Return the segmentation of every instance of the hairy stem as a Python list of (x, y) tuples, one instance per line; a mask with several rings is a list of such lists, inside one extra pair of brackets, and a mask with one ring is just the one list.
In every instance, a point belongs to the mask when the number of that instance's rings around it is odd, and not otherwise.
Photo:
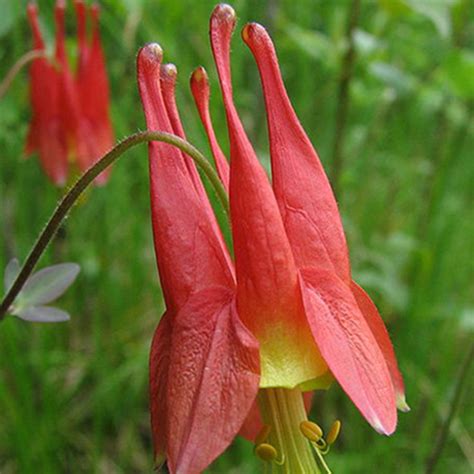
[(178, 148), (193, 159), (206, 175), (215, 189), (216, 193), (224, 208), (225, 212), (229, 214), (229, 206), (227, 194), (216, 173), (206, 158), (194, 146), (182, 139), (172, 134), (158, 131), (147, 131), (134, 134), (124, 139), (79, 177), (75, 183), (60, 201), (32, 248), (12, 286), (8, 291), (0, 305), (0, 321), (3, 320), (8, 310), (23, 287), (39, 259), (69, 211), (83, 192), (101, 172), (113, 163), (129, 149), (141, 143), (153, 141), (165, 142)]

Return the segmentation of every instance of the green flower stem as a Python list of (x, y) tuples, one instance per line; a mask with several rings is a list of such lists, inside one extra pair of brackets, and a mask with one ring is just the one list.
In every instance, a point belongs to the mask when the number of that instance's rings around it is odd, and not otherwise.
[(268, 441), (278, 452), (278, 461), (272, 463), (272, 473), (279, 474), (320, 474), (321, 472), (314, 458), (313, 451), (309, 442), (300, 431), (300, 424), (307, 419), (302, 393), (298, 389), (271, 388), (260, 390), (257, 398), (264, 423), (271, 427)]
[(59, 203), (36, 241), (12, 286), (8, 291), (0, 305), (0, 323), (4, 318), (7, 312), (29, 277), (38, 261), (69, 211), (83, 192), (94, 180), (99, 174), (112, 164), (129, 149), (141, 143), (155, 141), (167, 143), (178, 148), (187, 155), (191, 157), (207, 176), (215, 190), (217, 195), (223, 206), (226, 213), (229, 214), (229, 204), (226, 192), (217, 174), (203, 154), (188, 142), (172, 134), (158, 131), (145, 131), (131, 135), (119, 143), (77, 179), (75, 183), (64, 196)]
[(11, 68), (6, 75), (3, 80), (0, 84), (0, 101), (6, 93), (15, 78), (22, 68), (32, 61), (36, 59), (43, 58), (47, 58), (47, 53), (42, 50), (33, 50), (26, 53), (18, 59), (18, 60)]

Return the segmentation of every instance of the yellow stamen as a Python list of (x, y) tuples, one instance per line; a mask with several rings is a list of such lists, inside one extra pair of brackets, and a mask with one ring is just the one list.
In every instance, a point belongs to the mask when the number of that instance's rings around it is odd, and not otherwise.
[(270, 444), (266, 443), (261, 443), (255, 447), (255, 453), (258, 457), (264, 461), (269, 462), (276, 460), (278, 456), (277, 449), (276, 451), (275, 447)]
[(305, 420), (300, 423), (300, 431), (306, 438), (312, 442), (316, 442), (320, 440), (323, 435), (323, 432), (319, 425), (311, 421)]
[(337, 439), (339, 435), (341, 427), (341, 422), (337, 419), (332, 425), (328, 434), (326, 438), (328, 445), (332, 445)]

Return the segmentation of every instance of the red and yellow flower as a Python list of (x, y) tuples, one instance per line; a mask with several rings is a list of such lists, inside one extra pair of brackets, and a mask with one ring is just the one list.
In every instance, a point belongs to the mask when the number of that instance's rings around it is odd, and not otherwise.
[[(296, 116), (283, 85), (273, 44), (265, 29), (257, 24), (246, 25), (241, 35), (255, 57), (260, 73), (266, 105), (272, 165), (271, 184), (246, 135), (233, 101), (230, 65), (230, 43), (236, 15), (229, 5), (218, 5), (212, 14), (210, 26), (211, 44), (223, 95), (230, 139), (230, 168), (217, 142), (208, 110), (209, 90), (205, 70), (199, 67), (191, 77), (191, 86), (223, 184), (229, 191), (234, 263), (228, 251), (192, 160), (167, 144), (149, 144), (152, 216), (157, 261), (167, 309), (153, 338), (150, 362), (150, 395), (153, 435), (157, 459), (167, 459), (171, 473), (200, 473), (227, 447), (238, 433), (256, 440), (256, 454), (282, 472), (307, 473), (327, 468), (321, 456), (336, 437), (340, 426), (337, 422), (324, 442), (318, 426), (308, 421), (303, 393), (328, 386), (335, 378), (368, 422), (381, 434), (392, 434), (397, 424), (396, 407), (407, 410), (402, 379), (388, 334), (374, 303), (351, 278), (348, 250), (335, 198), (317, 155)], [(174, 99), (176, 67), (161, 64), (162, 50), (156, 43), (143, 47), (138, 56), (138, 81), (148, 128), (184, 135)]]

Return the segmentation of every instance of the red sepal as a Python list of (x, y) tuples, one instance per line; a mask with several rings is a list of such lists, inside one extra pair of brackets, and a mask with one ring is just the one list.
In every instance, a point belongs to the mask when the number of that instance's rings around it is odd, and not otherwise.
[(229, 191), (229, 165), (225, 156), (217, 140), (212, 123), (209, 109), (210, 89), (207, 74), (203, 67), (199, 67), (191, 74), (190, 85), (191, 89), (198, 111), (200, 117), (203, 124), (216, 165), (219, 176), (227, 192)]
[[(56, 185), (61, 186), (66, 183), (68, 170), (67, 147), (67, 141), (61, 121), (60, 102), (60, 87), (58, 74), (52, 65), (44, 58), (38, 58), (32, 61), (30, 69), (30, 97), (32, 112), (32, 117), (24, 153), (28, 155), (36, 151), (38, 152), (41, 164), (46, 174)], [(29, 22), (33, 33), (34, 43), (34, 49), (44, 51), (45, 47), (38, 21), (38, 12), (36, 4), (30, 3), (27, 9)]]
[(173, 316), (168, 310), (161, 318), (152, 340), (149, 361), (149, 394), (151, 423), (153, 438), (153, 444), (156, 464), (159, 464), (166, 459), (167, 437), (167, 416), (168, 412), (167, 403), (167, 392), (170, 358)]
[(367, 420), (378, 432), (389, 435), (396, 429), (397, 417), (394, 389), (385, 359), (370, 328), (360, 311), (357, 303), (349, 287), (338, 277), (333, 272), (313, 269), (301, 271), (301, 288), (307, 316), (315, 340), (332, 373), (346, 393)]
[(333, 193), (318, 156), (301, 125), (288, 98), (281, 76), (275, 50), (269, 35), (261, 25), (253, 23), (245, 27), (242, 34), (244, 40), (251, 50), (257, 62), (263, 87), (266, 106), (272, 166), (273, 186), (298, 268), (310, 267), (331, 269), (348, 284), (350, 283), (350, 271), (348, 251), (339, 213)]
[(77, 63), (77, 76), (79, 81), (84, 72), (89, 58), (90, 48), (87, 36), (87, 8), (83, 0), (75, 0), (74, 4), (76, 13), (77, 29), (78, 62)]
[[(85, 170), (113, 147), (115, 141), (109, 112), (110, 96), (109, 86), (104, 55), (101, 42), (99, 23), (100, 8), (95, 4), (87, 10), (82, 1), (76, 1), (76, 8), (78, 31), (79, 58), (76, 82), (81, 109), (81, 125), (80, 138), (86, 145), (82, 159), (78, 157), (80, 169)], [(96, 184), (103, 185), (107, 181), (111, 169), (109, 168), (96, 178)], [(87, 14), (91, 20), (91, 41), (87, 40), (85, 19)]]
[[(155, 250), (163, 289), (168, 310), (176, 311), (184, 304), (190, 293), (216, 284), (232, 288), (234, 284), (231, 260), (220, 236), (216, 231), (216, 224), (203, 204), (194, 186), (183, 158), (178, 149), (165, 143), (154, 142), (149, 144), (150, 188)], [(160, 68), (162, 52), (158, 44), (149, 44), (141, 49), (137, 57), (138, 82), (148, 128), (172, 133), (173, 131), (164, 103), (160, 85)]]
[[(172, 322), (154, 338), (152, 350), (151, 381), (152, 406), (157, 405), (152, 411), (155, 445), (158, 455), (165, 441), (169, 470), (173, 473), (200, 473), (229, 446), (241, 427), (256, 397), (259, 383), (259, 357), (258, 344), (238, 319), (233, 298), (233, 292), (221, 287), (213, 287), (194, 294), (174, 317)], [(166, 422), (166, 440), (162, 439), (162, 431), (158, 428)], [(161, 354), (161, 343), (166, 344)]]
[(391, 377), (395, 392), (396, 399), (398, 407), (401, 411), (405, 411), (409, 410), (408, 406), (405, 401), (405, 389), (403, 379), (398, 367), (398, 365), (392, 344), (388, 332), (376, 306), (364, 290), (352, 280), (351, 286), (351, 290), (357, 302), (358, 306), (374, 336), (385, 358)]
[[(185, 133), (176, 103), (175, 90), (177, 78), (177, 67), (173, 64), (162, 64), (160, 70), (160, 83), (164, 102), (173, 132), (175, 134), (181, 138), (186, 139)], [(211, 220), (216, 223), (216, 233), (221, 234), (214, 216), (213, 211), (208, 198), (195, 164), (191, 158), (180, 151), (192, 182), (196, 191), (200, 197), (202, 203), (209, 215)]]
[(59, 107), (61, 134), (65, 137), (68, 149), (68, 157), (71, 161), (75, 161), (81, 170), (87, 169), (90, 165), (89, 154), (89, 149), (91, 137), (88, 133), (87, 126), (82, 110), (80, 97), (76, 82), (70, 69), (66, 53), (65, 40), (65, 10), (66, 8), (64, 0), (57, 0), (55, 7), (55, 17), (56, 33), (55, 56), (58, 68), (57, 72), (59, 87)]
[(230, 41), (235, 22), (235, 14), (230, 6), (222, 4), (215, 8), (212, 15), (210, 28), (211, 42), (225, 104), (231, 148), (230, 195), (231, 216), (238, 287), (238, 300), (239, 312), (245, 322), (255, 325), (248, 313), (252, 313), (257, 317), (266, 301), (266, 312), (279, 313), (278, 302), (294, 299), (296, 279), (296, 269), (274, 196), (266, 174), (259, 162), (248, 139), (233, 102), (230, 72)]
[(299, 296), (296, 267), (277, 204), (267, 176), (257, 158), (241, 122), (233, 101), (230, 66), (230, 41), (236, 18), (231, 6), (220, 4), (212, 12), (210, 28), (211, 44), (222, 90), (228, 125), (230, 144), (230, 204), (237, 284), (237, 306), (241, 320), (260, 342), (262, 372), (261, 387), (279, 386), (291, 388), (320, 376), (327, 368), (319, 353), (311, 335)]

